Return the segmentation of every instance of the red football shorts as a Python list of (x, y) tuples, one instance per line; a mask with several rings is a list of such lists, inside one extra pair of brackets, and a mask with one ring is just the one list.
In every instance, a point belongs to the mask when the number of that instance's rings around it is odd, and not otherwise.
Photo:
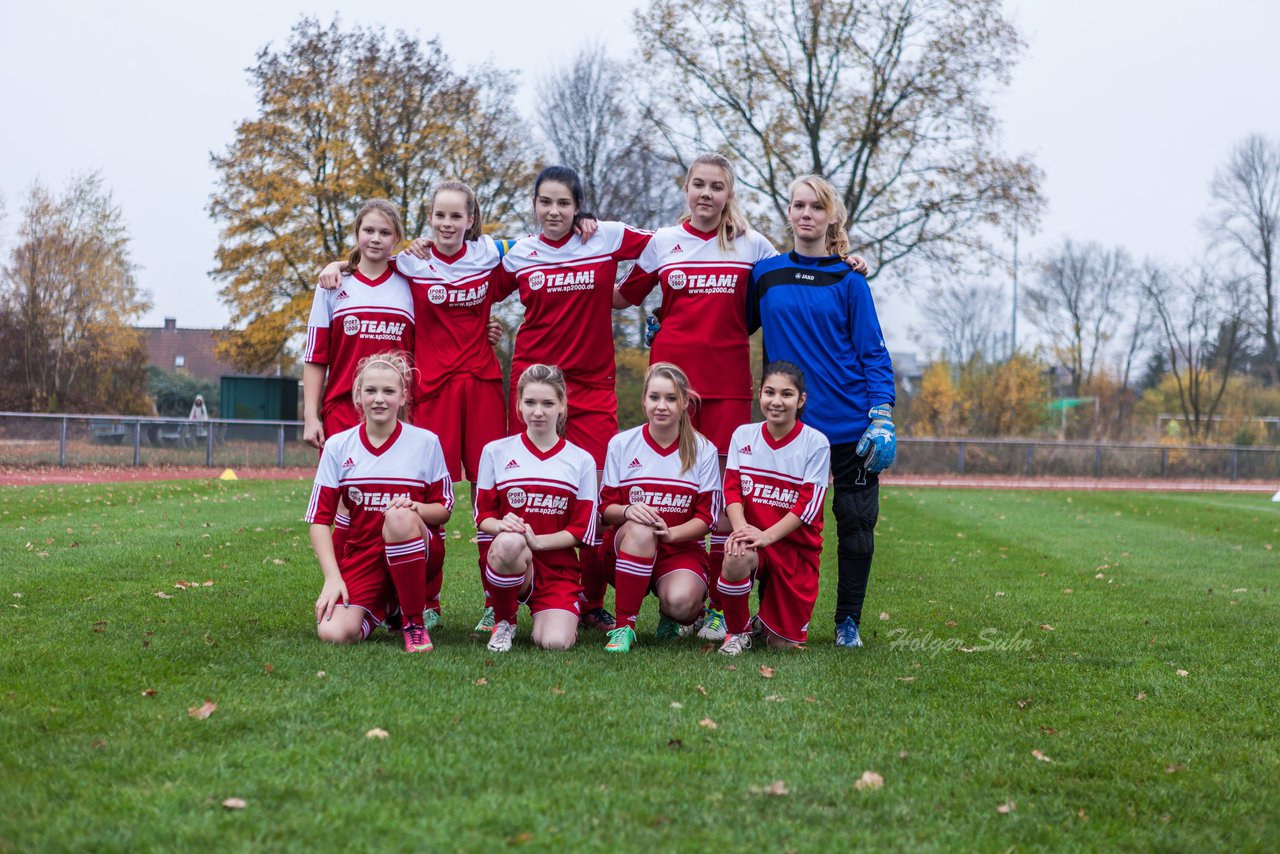
[(757, 551), (759, 564), (756, 574), (757, 578), (768, 577), (759, 604), (758, 617), (767, 629), (782, 639), (796, 643), (804, 643), (819, 590), (819, 575), (820, 551), (796, 547), (784, 540)]
[(431, 392), (415, 399), (413, 407), (413, 424), (436, 434), (440, 440), (450, 475), (455, 483), (461, 481), (464, 471), (468, 480), (476, 481), (481, 451), (485, 445), (505, 435), (506, 416), (501, 380), (482, 380), (466, 375), (447, 379)]
[[(577, 385), (571, 378), (567, 378), (568, 414), (565, 437), (568, 441), (581, 448), (594, 458), (598, 471), (603, 469), (609, 440), (618, 432), (616, 392), (614, 388), (601, 388)], [(516, 383), (513, 379), (509, 398), (508, 435), (513, 435), (524, 430), (524, 424), (519, 412)]]
[(691, 420), (694, 428), (712, 442), (722, 456), (729, 454), (729, 446), (733, 432), (740, 426), (751, 422), (751, 399), (744, 399), (703, 398), (696, 410), (691, 413)]

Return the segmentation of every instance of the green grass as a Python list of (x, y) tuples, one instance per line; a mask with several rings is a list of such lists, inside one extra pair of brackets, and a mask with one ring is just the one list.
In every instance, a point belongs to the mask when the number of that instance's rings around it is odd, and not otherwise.
[[(0, 689), (0, 850), (319, 849), (816, 850), (844, 847), (896, 850), (1280, 848), (1277, 648), (1280, 511), (1263, 496), (886, 490), (864, 630), (868, 648), (840, 655), (829, 645), (835, 553), (829, 548), (810, 650), (794, 653), (757, 650), (732, 662), (688, 643), (654, 643), (655, 605), (647, 602), (635, 653), (609, 656), (595, 634), (568, 654), (535, 651), (524, 628), (511, 655), (492, 655), (470, 633), (480, 599), (465, 502), (460, 499), (446, 572), (444, 624), (433, 655), (407, 656), (384, 633), (353, 649), (315, 642), (309, 614), (320, 582), (300, 519), (309, 483), (240, 481), (13, 488), (3, 490)], [(883, 789), (854, 789), (864, 770), (883, 775)], [(187, 716), (208, 697), (218, 708), (206, 721)], [(244, 798), (244, 810), (223, 809), (228, 797)], [(390, 732), (386, 741), (365, 738), (374, 726)], [(788, 795), (761, 793), (781, 779)], [(178, 590), (179, 579), (214, 585)]]

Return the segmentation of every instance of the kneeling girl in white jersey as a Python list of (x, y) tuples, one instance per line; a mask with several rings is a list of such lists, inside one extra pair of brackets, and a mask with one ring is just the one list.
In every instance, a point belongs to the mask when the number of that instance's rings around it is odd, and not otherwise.
[(575, 547), (595, 541), (596, 491), (595, 461), (588, 453), (564, 439), (568, 405), (565, 377), (558, 367), (534, 363), (524, 370), (516, 385), (516, 413), (526, 426), (522, 432), (490, 443), (482, 450), (475, 504), (477, 530), (492, 537), (487, 556), (486, 587), (490, 591), (496, 624), (488, 648), (495, 652), (508, 652), (513, 645), (519, 603), (526, 603), (533, 617), (533, 643), (545, 649), (566, 649), (574, 646), (579, 622), (581, 571)]
[(617, 627), (609, 632), (608, 651), (628, 653), (636, 639), (635, 623), (645, 595), (652, 589), (660, 603), (659, 639), (680, 637), (700, 614), (707, 589), (708, 556), (701, 544), (719, 513), (722, 500), (716, 447), (692, 427), (691, 415), (698, 403), (685, 373), (673, 364), (657, 362), (646, 371), (642, 405), (648, 422), (613, 437), (608, 445), (601, 491), (601, 516), (605, 525), (617, 528), (612, 540), (615, 569)]
[[(401, 423), (411, 372), (407, 355), (398, 351), (369, 356), (356, 366), (353, 399), (363, 420), (359, 425), (326, 438), (307, 513), (312, 544), (325, 581), (316, 603), (317, 632), (321, 640), (346, 644), (363, 640), (385, 619), (388, 602), (398, 602), (404, 619), (404, 640), (406, 652), (429, 652), (433, 645), (423, 622), (428, 580), (427, 550), (439, 547), (430, 531), (448, 521), (453, 503), (452, 486), (439, 441), (432, 432)], [(336, 554), (330, 527), (341, 499), (350, 510), (350, 531), (342, 550)]]
[(762, 584), (757, 618), (771, 646), (787, 649), (804, 644), (819, 588), (818, 572), (822, 547), (823, 506), (830, 464), (830, 444), (823, 434), (799, 421), (805, 402), (804, 377), (799, 368), (790, 362), (776, 361), (764, 368), (759, 401), (766, 422), (741, 426), (733, 433), (725, 476), (726, 513), (732, 525), (719, 585), (728, 631), (719, 652), (732, 656), (751, 646), (749, 598), (755, 579)]

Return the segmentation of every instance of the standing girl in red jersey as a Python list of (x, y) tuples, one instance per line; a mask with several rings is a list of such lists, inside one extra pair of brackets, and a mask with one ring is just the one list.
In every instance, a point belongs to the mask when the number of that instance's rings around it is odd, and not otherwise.
[(538, 364), (525, 368), (516, 384), (517, 412), (525, 425), (524, 432), (490, 443), (482, 453), (475, 509), (476, 527), (493, 538), (487, 554), (486, 583), (491, 592), (497, 623), (487, 648), (495, 652), (509, 652), (515, 635), (518, 604), (525, 601), (533, 617), (533, 643), (545, 649), (567, 649), (575, 643), (579, 619), (581, 572), (574, 546), (594, 541), (596, 518), (596, 479), (592, 457), (563, 437), (569, 407), (563, 373), (556, 367)]
[[(543, 168), (534, 185), (533, 208), (542, 233), (518, 241), (504, 256), (496, 274), (497, 300), (518, 291), (526, 312), (516, 338), (512, 364), (512, 377), (534, 363), (557, 364), (564, 373), (570, 404), (567, 438), (591, 455), (598, 473), (603, 468), (608, 441), (617, 431), (612, 305), (619, 262), (638, 259), (652, 234), (617, 222), (601, 221), (595, 233), (585, 240), (572, 233), (583, 204), (583, 188), (577, 172), (561, 165)], [(582, 622), (605, 632), (615, 627), (614, 619), (603, 607), (605, 573), (598, 543), (584, 546), (582, 556), (584, 594)], [(514, 401), (508, 415), (508, 432), (520, 431)]]
[(734, 528), (726, 544), (726, 554), (719, 585), (728, 631), (719, 652), (735, 656), (751, 646), (749, 597), (755, 578), (767, 579), (761, 594), (757, 617), (772, 647), (791, 648), (804, 644), (819, 588), (818, 574), (822, 547), (823, 504), (829, 476), (830, 444), (822, 433), (798, 421), (805, 404), (804, 378), (800, 369), (790, 362), (776, 361), (764, 368), (759, 405), (766, 418), (763, 424), (744, 424), (734, 431), (725, 476), (726, 512)]
[[(357, 425), (360, 419), (350, 393), (357, 363), (373, 354), (393, 349), (412, 351), (414, 339), (413, 303), (408, 282), (393, 271), (388, 262), (397, 245), (403, 240), (403, 229), (397, 208), (385, 200), (371, 199), (358, 210), (354, 226), (357, 247), (342, 268), (342, 287), (336, 291), (317, 290), (308, 323), (303, 372), (304, 406), (304, 440), (316, 448), (323, 448), (326, 438)], [(345, 506), (340, 502), (335, 516), (333, 538), (339, 556), (343, 551), (349, 520)]]
[(701, 613), (707, 590), (707, 555), (701, 544), (721, 510), (720, 477), (715, 446), (692, 427), (691, 412), (697, 401), (686, 374), (674, 365), (660, 362), (651, 365), (646, 374), (642, 400), (647, 422), (610, 439), (601, 490), (602, 521), (617, 528), (614, 538), (617, 627), (609, 633), (608, 651), (627, 653), (636, 640), (635, 621), (645, 595), (651, 588), (660, 602), (659, 639), (678, 637)]
[[(430, 652), (433, 644), (422, 620), (428, 580), (427, 556), (439, 543), (430, 531), (446, 523), (452, 510), (452, 486), (437, 437), (428, 431), (401, 424), (411, 371), (406, 354), (394, 351), (363, 358), (356, 368), (352, 398), (364, 421), (357, 426), (327, 437), (306, 514), (314, 550), (325, 580), (315, 606), (318, 637), (330, 643), (353, 643), (364, 639), (385, 620), (388, 601), (396, 601), (404, 617), (403, 635), (406, 652)], [(330, 528), (341, 500), (350, 508), (350, 532), (344, 549), (336, 552)]]

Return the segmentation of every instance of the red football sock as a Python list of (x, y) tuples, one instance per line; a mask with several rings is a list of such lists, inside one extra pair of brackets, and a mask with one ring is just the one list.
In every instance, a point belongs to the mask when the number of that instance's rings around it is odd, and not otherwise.
[(656, 558), (656, 555), (643, 557), (618, 551), (616, 560), (614, 580), (615, 588), (616, 619), (618, 627), (629, 626), (634, 629), (638, 613), (649, 588)]
[(734, 634), (740, 634), (748, 631), (750, 620), (750, 606), (749, 599), (753, 584), (752, 578), (748, 578), (738, 582), (729, 581), (722, 577), (718, 580), (718, 586), (725, 616), (727, 632)]
[(445, 547), (444, 532), (440, 530), (433, 530), (428, 545), (427, 559), (425, 565), (426, 579), (425, 596), (425, 607), (440, 612), (441, 608), (440, 598), (443, 579), (443, 567), (445, 556)]
[(502, 575), (498, 573), (491, 567), (487, 567), (485, 575), (486, 585), (489, 590), (493, 603), (495, 624), (504, 621), (514, 625), (519, 604), (519, 593), (524, 581), (524, 575)]
[(405, 626), (422, 624), (422, 615), (426, 599), (426, 544), (421, 536), (409, 540), (385, 544), (385, 556), (399, 602)]
[(723, 611), (723, 608), (718, 583), (721, 574), (725, 553), (725, 544), (729, 535), (719, 535), (713, 533), (710, 538), (708, 577), (708, 600), (712, 609)]
[(595, 609), (603, 607), (609, 581), (607, 569), (607, 562), (604, 555), (605, 549), (601, 543), (596, 545), (585, 545), (579, 548), (579, 556), (581, 568), (582, 598), (581, 614)]

